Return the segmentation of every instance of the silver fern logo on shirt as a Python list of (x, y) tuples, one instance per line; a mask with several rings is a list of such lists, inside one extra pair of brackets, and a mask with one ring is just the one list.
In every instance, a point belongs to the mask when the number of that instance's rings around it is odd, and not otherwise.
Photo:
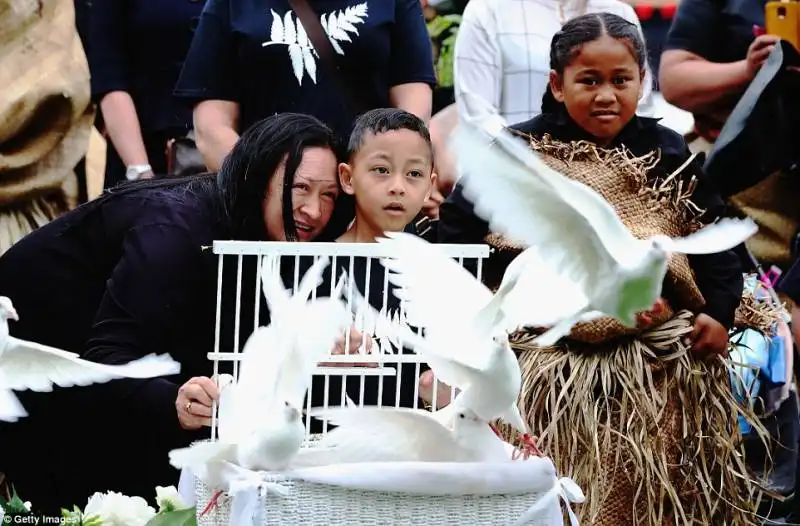
[[(279, 45), (286, 46), (295, 76), (301, 86), (306, 73), (316, 85), (317, 60), (319, 56), (310, 40), (300, 20), (296, 18), (291, 10), (286, 12), (282, 18), (271, 8), (272, 21), (269, 40), (263, 43), (262, 47), (273, 45)], [(341, 46), (341, 42), (352, 42), (351, 35), (359, 35), (357, 25), (363, 24), (368, 16), (368, 7), (366, 1), (342, 10), (334, 11), (320, 15), (320, 22), (334, 50), (341, 55), (345, 54)]]

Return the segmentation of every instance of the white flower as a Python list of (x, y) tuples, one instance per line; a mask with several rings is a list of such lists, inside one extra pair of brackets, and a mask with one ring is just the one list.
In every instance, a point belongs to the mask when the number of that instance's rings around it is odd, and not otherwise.
[(166, 511), (180, 510), (183, 509), (188, 508), (182, 500), (175, 486), (164, 487), (158, 486), (156, 488), (156, 501), (159, 507), (159, 512)]
[(102, 493), (98, 492), (90, 497), (83, 513), (86, 518), (97, 514), (104, 526), (144, 526), (157, 513), (142, 497), (130, 497), (114, 492)]

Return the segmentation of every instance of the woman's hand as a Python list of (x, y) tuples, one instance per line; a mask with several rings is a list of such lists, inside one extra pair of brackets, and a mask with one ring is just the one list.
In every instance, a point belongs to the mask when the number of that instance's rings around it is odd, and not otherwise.
[(207, 377), (193, 377), (180, 387), (176, 401), (176, 408), (181, 426), (187, 430), (196, 430), (202, 427), (211, 425), (212, 407), (213, 402), (219, 399), (219, 391), (214, 381)]
[(690, 336), (692, 353), (699, 358), (705, 358), (720, 355), (727, 358), (728, 353), (729, 335), (727, 329), (716, 320), (706, 314), (698, 314), (695, 320), (694, 330)]
[[(337, 341), (331, 355), (360, 354), (360, 349), (363, 343), (366, 354), (372, 353), (373, 344), (371, 335), (365, 333), (363, 334), (354, 327), (351, 327), (349, 333), (349, 346), (347, 352), (345, 352), (345, 337), (343, 336)], [(378, 364), (371, 362), (330, 362), (320, 364), (321, 366), (332, 367), (353, 367), (357, 366), (364, 367), (377, 367)]]

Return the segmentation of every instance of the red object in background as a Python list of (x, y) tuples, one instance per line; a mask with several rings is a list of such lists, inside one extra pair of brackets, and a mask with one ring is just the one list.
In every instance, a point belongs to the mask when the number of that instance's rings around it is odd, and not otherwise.
[(665, 20), (672, 20), (676, 14), (677, 8), (677, 4), (666, 5), (661, 7), (660, 11), (661, 13), (661, 17)]
[(633, 6), (639, 20), (645, 22), (651, 20), (656, 12), (658, 12), (659, 16), (662, 20), (670, 20), (674, 17), (677, 10), (677, 4), (666, 4), (657, 8), (649, 4), (642, 3)]
[(765, 28), (763, 28), (757, 25), (753, 25), (753, 36), (756, 37), (766, 34), (766, 32)]
[(638, 18), (642, 21), (646, 21), (651, 19), (655, 11), (654, 7), (652, 5), (644, 4), (637, 4), (634, 8)]

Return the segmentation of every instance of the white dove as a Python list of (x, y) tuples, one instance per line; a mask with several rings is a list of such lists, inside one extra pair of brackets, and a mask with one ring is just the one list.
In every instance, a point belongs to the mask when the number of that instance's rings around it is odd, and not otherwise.
[(308, 295), (319, 283), (329, 260), (321, 257), (305, 274), (295, 295), (290, 297), (284, 288), (274, 261), (266, 261), (262, 275), (265, 295), (270, 306), (272, 321), (269, 326), (257, 329), (248, 339), (242, 352), (238, 380), (221, 391), (219, 405), (219, 441), (198, 443), (186, 448), (170, 451), (171, 464), (180, 469), (188, 467), (196, 471), (213, 472), (224, 460), (255, 471), (272, 471), (285, 469), (299, 449), (305, 436), (301, 408), (317, 363), (331, 352), (336, 341), (352, 323), (351, 314), (339, 297), (344, 282), (337, 284), (334, 297), (323, 297), (309, 300)]
[(468, 410), (457, 411), (452, 427), (445, 426), (429, 411), (409, 408), (365, 406), (359, 407), (316, 408), (309, 411), (310, 416), (328, 421), (337, 427), (323, 436), (313, 448), (303, 449), (293, 463), (293, 467), (307, 467), (340, 463), (403, 461), (438, 462), (474, 462), (510, 460), (509, 450), (484, 420)]
[(490, 290), (458, 263), (435, 246), (411, 234), (387, 232), (378, 242), (390, 245), (393, 257), (381, 260), (388, 271), (388, 279), (395, 287), (395, 294), (402, 304), (408, 325), (426, 329), (423, 338), (409, 329), (403, 333), (403, 338), (408, 345), (424, 357), (439, 380), (461, 391), (450, 405), (437, 413), (437, 418), (446, 421), (453, 417), (452, 412), (466, 407), (487, 422), (499, 418), (508, 422), (522, 433), (527, 433), (527, 429), (516, 405), (521, 386), (521, 372), (517, 359), (509, 345), (502, 315), (492, 300), (493, 296)]
[(142, 379), (176, 374), (180, 372), (180, 364), (167, 355), (158, 356), (150, 355), (123, 365), (106, 365), (81, 359), (78, 354), (10, 336), (8, 320), (20, 320), (12, 302), (8, 297), (2, 296), (0, 300), (0, 420), (14, 422), (28, 415), (12, 390), (20, 391), (51, 392), (54, 384), (61, 387), (86, 386), (97, 383), (105, 383), (115, 379), (130, 378)]
[[(661, 236), (638, 240), (621, 222), (612, 206), (594, 190), (557, 172), (546, 164), (520, 140), (515, 138), (494, 119), (485, 120), (480, 126), (473, 122), (463, 122), (451, 137), (451, 145), (457, 154), (459, 166), (466, 167), (460, 180), (465, 196), (474, 203), (475, 212), (489, 223), (491, 230), (536, 249), (550, 271), (537, 278), (545, 281), (555, 275), (566, 277), (579, 288), (580, 294), (569, 297), (559, 296), (546, 298), (555, 312), (572, 311), (537, 340), (540, 345), (550, 345), (569, 332), (572, 326), (588, 314), (612, 316), (628, 326), (635, 327), (635, 314), (652, 308), (660, 295), (670, 253), (711, 254), (730, 249), (742, 243), (758, 230), (752, 219), (723, 219), (686, 237), (677, 239)], [(511, 275), (496, 294), (499, 303), (519, 280), (521, 272)], [(475, 98), (466, 93), (465, 101), (477, 105)], [(559, 305), (560, 301), (569, 302), (569, 309)]]

